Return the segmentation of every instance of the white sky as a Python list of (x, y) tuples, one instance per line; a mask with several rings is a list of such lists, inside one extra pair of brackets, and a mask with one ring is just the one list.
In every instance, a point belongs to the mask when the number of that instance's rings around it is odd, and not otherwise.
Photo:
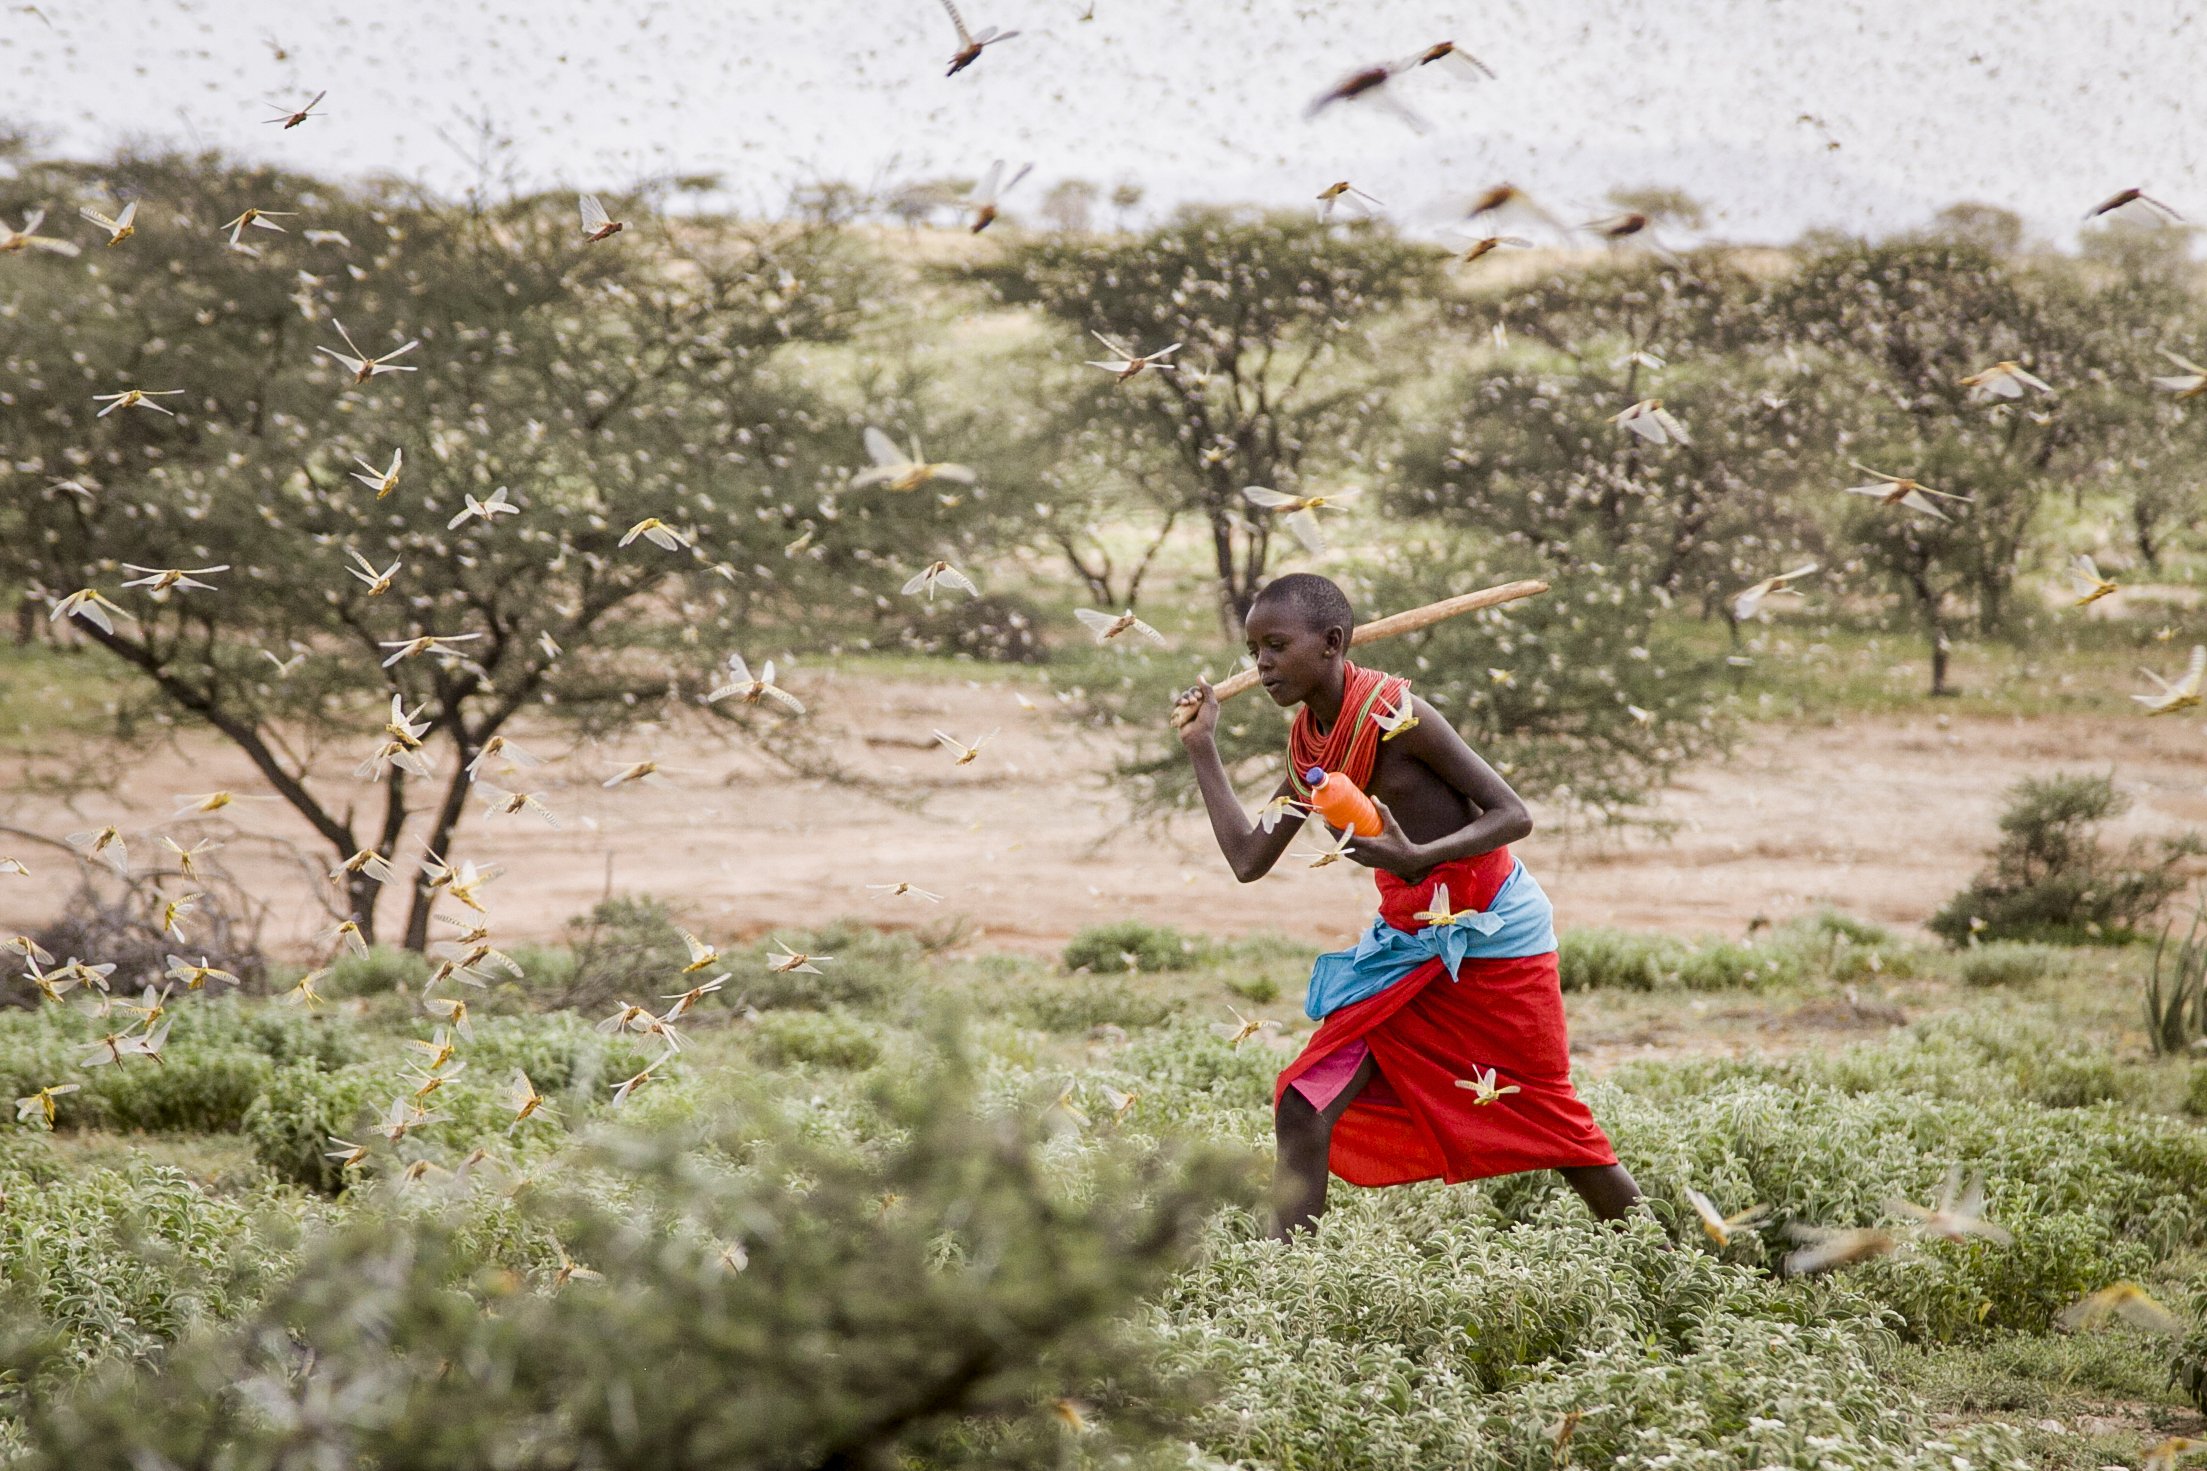
[[(1584, 219), (1612, 186), (1675, 184), (1710, 206), (1716, 236), (1779, 241), (1819, 223), (1876, 233), (1917, 224), (1939, 205), (1968, 197), (2013, 207), (2043, 236), (2066, 240), (2092, 202), (2134, 183), (2207, 220), (2207, 27), (2194, 0), (1368, 0), (1096, 0), (1094, 20), (1077, 19), (1085, 0), (967, 0), (968, 21), (1024, 31), (955, 79), (943, 76), (953, 35), (935, 0), (248, 0), (39, 0), (0, 0), (0, 74), (12, 79), (0, 118), (41, 128), (64, 153), (93, 154), (126, 137), (196, 144), (339, 175), (388, 170), (457, 192), (471, 172), (440, 134), (486, 113), (513, 142), (522, 184), (616, 188), (647, 173), (721, 170), (738, 208), (775, 207), (799, 178), (894, 179), (977, 173), (997, 155), (1037, 165), (1010, 211), (1062, 176), (1144, 183), (1153, 201), (1306, 203), (1322, 185), (1347, 176), (1409, 222), (1436, 218), (1444, 202), (1507, 178)], [(1450, 37), (1488, 61), (1501, 80), (1472, 86), (1428, 67), (1395, 86), (1435, 127), (1422, 137), (1388, 114), (1349, 106), (1304, 119), (1307, 102), (1351, 67), (1401, 56)], [(292, 131), (262, 125), (264, 95), (300, 102), (326, 86), (328, 115)], [(1842, 148), (1796, 117), (1821, 117)]]

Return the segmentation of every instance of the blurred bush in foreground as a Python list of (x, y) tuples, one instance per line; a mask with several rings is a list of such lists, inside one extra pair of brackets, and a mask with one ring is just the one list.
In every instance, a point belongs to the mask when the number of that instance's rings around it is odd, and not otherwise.
[[(623, 1134), (604, 1138), (563, 1186), (414, 1214), (388, 1196), (306, 1250), (290, 1280), (242, 1320), (193, 1333), (156, 1367), (114, 1363), (69, 1393), (30, 1393), (20, 1401), (26, 1468), (281, 1467), (372, 1463), (381, 1468), (781, 1467), (1060, 1466), (1076, 1441), (1096, 1456), (1148, 1447), (1183, 1415), (1194, 1384), (1161, 1379), (1128, 1312), (1187, 1261), (1203, 1220), (1246, 1192), (1232, 1154), (1096, 1148), (1071, 1180), (1041, 1170), (1042, 1124), (978, 1111), (966, 1069), (952, 1062), (877, 1093), (884, 1133), (868, 1144), (826, 1143), (764, 1103), (698, 1136)], [(20, 1300), (11, 1324), (16, 1382), (37, 1383), (67, 1365)]]

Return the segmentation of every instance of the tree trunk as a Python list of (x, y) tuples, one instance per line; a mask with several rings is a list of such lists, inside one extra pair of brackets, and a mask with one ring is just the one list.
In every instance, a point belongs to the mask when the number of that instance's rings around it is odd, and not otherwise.
[[(469, 782), (467, 763), (478, 749), (463, 741), (459, 745), (460, 762), (435, 813), (427, 840), (428, 848), (446, 862), (451, 863), (450, 840), (462, 815)], [(410, 951), (425, 952), (429, 941), (429, 926), (436, 893), (425, 885), (416, 884), (402, 944)]]
[(2160, 565), (2160, 548), (2157, 517), (2142, 495), (2134, 497), (2131, 508), (2135, 545), (2146, 567), (2158, 573)]
[(1997, 638), (2006, 623), (2006, 600), (2007, 586), (2003, 580), (1987, 579), (1980, 590), (1978, 628), (1981, 637), (1988, 639)]
[(1931, 684), (1928, 692), (1931, 697), (1949, 697), (1955, 693), (1948, 685), (1950, 643), (1945, 630), (1941, 594), (1930, 582), (1927, 569), (1920, 560), (1909, 572), (1909, 580), (1929, 635), (1931, 658)]
[(344, 875), (344, 886), (350, 914), (357, 923), (361, 940), (370, 947), (376, 944), (376, 908), (382, 888), (382, 883), (363, 871)]
[(1232, 519), (1227, 506), (1214, 495), (1208, 507), (1213, 546), (1219, 616), (1222, 633), (1230, 643), (1241, 640), (1246, 609), (1238, 600), (1236, 590), (1236, 567), (1232, 537)]
[[(254, 722), (221, 707), (215, 694), (183, 681), (146, 647), (113, 633), (89, 629), (89, 637), (149, 677), (171, 699), (206, 722), (246, 754), (285, 803), (306, 820), (342, 862), (358, 845), (348, 819), (342, 821), (315, 798), (306, 785), (306, 773), (290, 771)], [(348, 895), (360, 892), (348, 883)]]
[(1264, 576), (1268, 559), (1270, 522), (1249, 526), (1245, 543), (1241, 575), (1235, 591), (1235, 604), (1238, 616), (1234, 636), (1238, 642), (1242, 636), (1242, 629)]
[(1117, 607), (1110, 581), (1113, 568), (1107, 551), (1099, 548), (1098, 555), (1100, 566), (1093, 566), (1082, 558), (1070, 535), (1059, 529), (1053, 529), (1053, 536), (1068, 566), (1086, 585), (1091, 596), (1105, 612)]
[[(407, 779), (405, 771), (394, 767), (386, 773), (383, 822), (373, 850), (389, 862), (395, 857), (409, 815), (405, 798)], [(347, 875), (344, 887), (352, 916), (359, 925), (362, 940), (371, 947), (377, 943), (378, 908), (386, 885), (364, 871)], [(352, 813), (348, 809), (345, 825), (350, 830)], [(340, 861), (349, 858), (351, 854), (341, 854)]]

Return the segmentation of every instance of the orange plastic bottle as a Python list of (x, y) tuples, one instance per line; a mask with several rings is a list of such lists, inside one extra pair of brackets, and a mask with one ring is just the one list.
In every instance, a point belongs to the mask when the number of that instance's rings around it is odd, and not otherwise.
[(1382, 832), (1383, 824), (1370, 797), (1358, 788), (1343, 773), (1328, 773), (1315, 766), (1303, 772), (1310, 789), (1309, 805), (1334, 828), (1352, 831), (1359, 836), (1375, 836)]

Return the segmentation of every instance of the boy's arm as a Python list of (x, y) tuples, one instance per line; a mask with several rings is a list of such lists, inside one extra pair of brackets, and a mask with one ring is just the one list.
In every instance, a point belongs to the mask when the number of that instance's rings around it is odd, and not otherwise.
[[(1181, 728), (1180, 735), (1188, 754), (1219, 846), (1238, 880), (1247, 884), (1267, 874), (1303, 826), (1300, 820), (1282, 818), (1269, 833), (1250, 821), (1233, 789), (1213, 740), (1220, 705), (1207, 679), (1198, 681), (1200, 705)], [(1284, 778), (1274, 796), (1286, 795), (1290, 789)]]
[[(1464, 795), (1479, 813), (1457, 831), (1415, 844), (1401, 833), (1382, 803), (1380, 810), (1388, 828), (1381, 843), (1361, 839), (1351, 856), (1370, 865), (1396, 869), (1396, 858), (1406, 859), (1409, 870), (1429, 868), (1455, 859), (1484, 854), (1530, 835), (1533, 825), (1528, 809), (1506, 780), (1470, 748), (1453, 726), (1422, 698), (1413, 698), (1417, 724), (1397, 737), (1413, 756)], [(1393, 851), (1399, 842), (1403, 853)]]

